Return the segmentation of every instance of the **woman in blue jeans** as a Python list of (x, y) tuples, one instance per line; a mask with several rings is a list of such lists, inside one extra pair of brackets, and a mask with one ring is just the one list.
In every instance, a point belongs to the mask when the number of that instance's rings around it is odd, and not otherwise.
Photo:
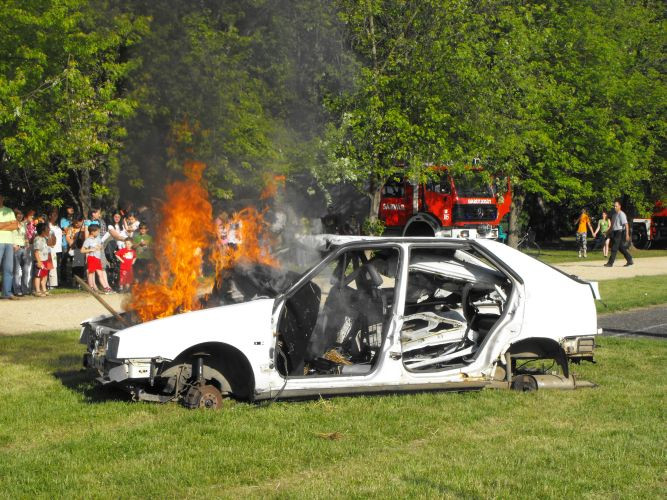
[(26, 221), (24, 221), (24, 214), (16, 208), (15, 213), (19, 227), (15, 232), (13, 288), (13, 293), (18, 296), (29, 295), (31, 292), (31, 277), (33, 262), (33, 258), (31, 250), (31, 246), (28, 240), (26, 228)]

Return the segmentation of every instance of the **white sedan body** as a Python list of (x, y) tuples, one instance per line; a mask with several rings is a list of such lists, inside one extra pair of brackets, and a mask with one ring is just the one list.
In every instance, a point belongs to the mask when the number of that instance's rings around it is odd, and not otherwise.
[[(491, 385), (511, 385), (510, 358), (535, 349), (512, 347), (536, 344), (555, 348), (569, 358), (592, 359), (593, 340), (598, 331), (594, 299), (598, 297), (597, 284), (580, 281), (503, 244), (489, 240), (466, 241), (461, 239), (329, 237), (329, 255), (279, 296), (194, 311), (139, 324), (123, 329), (110, 325), (108, 317), (91, 318), (83, 323), (81, 342), (88, 345), (86, 365), (99, 374), (99, 382), (126, 385), (137, 394), (147, 394), (163, 367), (199, 346), (221, 345), (227, 352), (243, 358), (249, 390), (242, 399), (294, 398), (327, 395), (397, 391), (478, 389)], [(330, 323), (337, 319), (326, 306), (343, 287), (357, 308), (363, 286), (357, 265), (346, 267), (354, 255), (362, 271), (365, 267), (385, 265), (391, 269), (371, 292), (368, 304), (378, 304), (380, 321), (374, 340), (369, 341), (369, 322), (355, 312), (330, 334), (336, 337), (329, 343), (314, 338), (328, 328), (322, 317), (328, 312)], [(299, 309), (301, 304), (293, 298), (310, 286), (320, 305), (314, 305), (312, 323), (303, 337), (308, 346), (290, 345), (299, 342), (300, 332), (285, 333), (286, 308)], [(361, 325), (355, 341), (350, 340), (351, 323)], [(342, 273), (342, 280), (323, 280), (322, 274)], [(332, 348), (344, 361), (330, 362)], [(465, 299), (474, 290), (481, 290), (476, 298)], [(487, 318), (487, 327), (474, 327), (483, 323), (479, 318)], [(425, 285), (413, 285), (420, 278)], [(232, 396), (240, 396), (227, 387)]]

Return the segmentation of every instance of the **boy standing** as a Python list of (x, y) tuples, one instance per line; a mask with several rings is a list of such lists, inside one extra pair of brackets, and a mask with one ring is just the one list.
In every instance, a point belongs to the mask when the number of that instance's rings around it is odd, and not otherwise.
[(96, 273), (104, 292), (108, 294), (113, 292), (108, 283), (106, 272), (102, 265), (102, 244), (100, 236), (100, 227), (96, 224), (91, 224), (87, 229), (89, 235), (84, 242), (81, 251), (86, 256), (88, 284), (92, 289), (97, 290), (95, 277)]
[(50, 269), (50, 249), (48, 245), (48, 240), (50, 233), (50, 229), (48, 223), (42, 222), (37, 224), (36, 233), (33, 244), (34, 257), (36, 262), (37, 270), (34, 280), (34, 296), (44, 297), (49, 294), (46, 288), (46, 284)]
[(148, 276), (148, 266), (149, 262), (152, 257), (152, 237), (148, 233), (148, 228), (145, 223), (141, 223), (139, 227), (139, 235), (134, 236), (133, 240), (137, 255), (136, 259), (137, 281), (144, 281)]
[(115, 255), (120, 262), (120, 291), (129, 291), (131, 285), (134, 280), (133, 273), (133, 266), (136, 260), (137, 256), (136, 252), (133, 248), (133, 240), (127, 238), (124, 243), (124, 247), (115, 252)]

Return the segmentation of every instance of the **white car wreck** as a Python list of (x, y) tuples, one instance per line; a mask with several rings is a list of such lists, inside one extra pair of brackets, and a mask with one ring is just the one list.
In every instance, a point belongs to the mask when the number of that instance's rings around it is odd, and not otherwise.
[(250, 401), (366, 393), (439, 390), (478, 390), (486, 387), (530, 390), (545, 388), (573, 389), (588, 384), (574, 379), (569, 370), (570, 361), (593, 360), (597, 322), (594, 300), (599, 297), (597, 283), (579, 280), (496, 241), (454, 239), (342, 237), (323, 237), (327, 251), (320, 263), (298, 278), (283, 273), (279, 279), (252, 270), (243, 277), (228, 280), (229, 286), (204, 309), (125, 327), (113, 316), (93, 318), (82, 323), (80, 342), (88, 346), (83, 365), (96, 373), (99, 383), (120, 386), (130, 391), (135, 399), (162, 402), (179, 400), (189, 407), (219, 407), (226, 397)]

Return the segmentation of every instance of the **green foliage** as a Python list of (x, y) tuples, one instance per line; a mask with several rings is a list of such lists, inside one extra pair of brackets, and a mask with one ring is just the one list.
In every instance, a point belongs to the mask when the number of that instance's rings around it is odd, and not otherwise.
[[(350, 42), (364, 65), (354, 91), (329, 102), (341, 119), (330, 140), (336, 162), (331, 163), (341, 178), (356, 179), (373, 194), (399, 161), (406, 163), (416, 178), (426, 162), (451, 162), (457, 169), (476, 156), (490, 172), (511, 174), (515, 191), (552, 204), (606, 204), (623, 194), (642, 207), (665, 186), (665, 109), (667, 94), (661, 62), (665, 22), (658, 5), (629, 2), (563, 2), (548, 4), (485, 1), (477, 2), (375, 0), (366, 2), (340, 1), (342, 16), (350, 31)], [(650, 180), (658, 181), (658, 186), (649, 187)]]
[(0, 9), (0, 101), (0, 145), (2, 173), (7, 181), (30, 191), (24, 195), (13, 193), (17, 200), (63, 203), (63, 197), (80, 201), (83, 206), (90, 205), (92, 181), (97, 182), (96, 198), (108, 196), (114, 189), (114, 158), (125, 135), (124, 120), (131, 115), (137, 103), (123, 95), (121, 87), (123, 80), (138, 63), (122, 56), (122, 51), (139, 40), (146, 27), (145, 19), (115, 10), (107, 2), (80, 0), (29, 2), (4, 0)]
[(214, 198), (256, 198), (269, 171), (318, 189), (342, 181), (354, 183), (373, 200), (371, 215), (375, 217), (381, 185), (391, 174), (425, 180), (427, 163), (449, 164), (456, 173), (477, 157), (490, 174), (511, 174), (517, 202), (525, 200), (534, 226), (537, 215), (584, 205), (595, 209), (622, 195), (642, 213), (667, 190), (666, 152), (667, 94), (664, 70), (665, 19), (661, 3), (626, 0), (543, 3), (499, 1), (405, 0), (264, 0), (219, 2), (74, 0), (0, 1), (0, 179), (7, 194), (59, 204), (69, 199), (116, 201), (120, 189), (127, 198), (147, 198), (160, 192), (163, 183), (178, 172), (186, 157), (207, 161), (209, 185)]
[(380, 236), (384, 233), (385, 227), (384, 222), (376, 218), (366, 218), (362, 225), (362, 234), (372, 236)]
[(152, 19), (150, 34), (136, 50), (143, 62), (142, 71), (131, 84), (136, 94), (143, 96), (140, 111), (129, 124), (130, 138), (125, 156), (122, 181), (136, 197), (159, 192), (166, 177), (180, 171), (184, 159), (195, 158), (208, 163), (206, 174), (214, 198), (256, 197), (262, 189), (266, 173), (296, 175), (308, 171), (316, 153), (316, 139), (327, 120), (321, 102), (324, 88), (334, 89), (344, 85), (342, 78), (348, 68), (340, 54), (341, 29), (329, 5), (312, 0), (299, 2), (290, 0), (196, 4), (172, 0), (158, 4), (152, 1), (131, 2), (134, 9)]

